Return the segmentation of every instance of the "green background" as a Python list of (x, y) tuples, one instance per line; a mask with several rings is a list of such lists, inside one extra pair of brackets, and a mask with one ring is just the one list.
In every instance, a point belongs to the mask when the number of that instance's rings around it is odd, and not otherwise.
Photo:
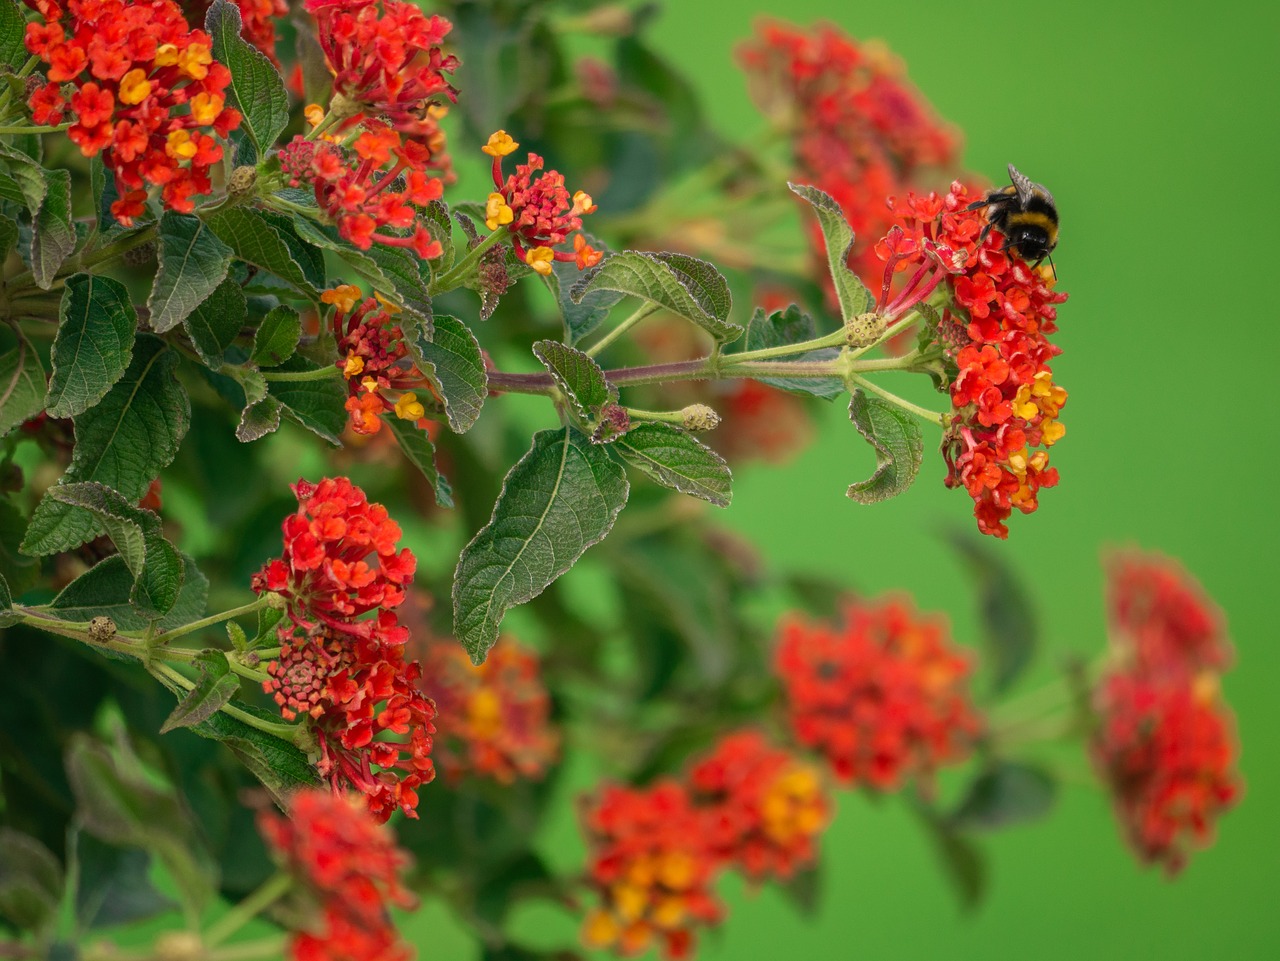
[[(1046, 648), (1019, 693), (1049, 678), (1067, 654), (1094, 654), (1104, 645), (1101, 558), (1110, 547), (1137, 546), (1177, 556), (1226, 610), (1239, 658), (1223, 689), (1238, 718), (1246, 793), (1222, 822), (1218, 841), (1173, 882), (1138, 866), (1120, 840), (1103, 792), (1077, 777), (1049, 820), (981, 840), (991, 863), (988, 899), (971, 915), (958, 908), (926, 839), (903, 806), (841, 793), (835, 822), (823, 839), (826, 875), (817, 918), (802, 920), (774, 889), (751, 893), (728, 881), (729, 920), (705, 941), (700, 957), (715, 959), (841, 958), (1124, 959), (1274, 958), (1280, 955), (1280, 761), (1274, 677), (1280, 665), (1275, 626), (1275, 359), (1280, 342), (1274, 299), (1277, 245), (1277, 55), (1280, 15), (1274, 6), (1175, 3), (1147, 9), (1116, 3), (961, 5), (940, 2), (864, 5), (818, 0), (778, 3), (692, 0), (668, 4), (648, 35), (698, 86), (721, 131), (744, 143), (761, 127), (732, 56), (758, 14), (775, 12), (800, 25), (828, 19), (858, 38), (881, 38), (906, 60), (912, 80), (965, 137), (965, 166), (1000, 182), (1009, 160), (1055, 192), (1063, 218), (1056, 268), (1071, 301), (1061, 308), (1055, 379), (1069, 389), (1066, 439), (1052, 451), (1063, 480), (1030, 518), (1015, 514), (1002, 554), (1021, 571), (1038, 601)], [(975, 639), (970, 583), (937, 532), (968, 518), (969, 499), (943, 488), (941, 459), (928, 460), (916, 488), (888, 504), (862, 508), (844, 498), (845, 486), (869, 473), (870, 454), (836, 404), (809, 450), (785, 466), (740, 470), (727, 523), (751, 537), (773, 564), (834, 574), (870, 593), (909, 588), (921, 608), (947, 613), (961, 642)], [(436, 905), (406, 925), (425, 957), (467, 957), (466, 940)], [(554, 943), (573, 930), (568, 916), (532, 909), (523, 926), (539, 942)], [(551, 838), (565, 864), (581, 858), (581, 842), (567, 819)]]

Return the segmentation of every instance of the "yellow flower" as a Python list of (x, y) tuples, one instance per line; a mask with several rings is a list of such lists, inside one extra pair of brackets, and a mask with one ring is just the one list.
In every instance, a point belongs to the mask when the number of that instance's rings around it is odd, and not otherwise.
[(223, 109), (225, 102), (223, 96), (202, 92), (194, 96), (190, 101), (191, 109), (191, 114), (198, 124), (205, 126), (212, 125)]
[(191, 43), (178, 54), (177, 64), (181, 73), (193, 80), (200, 80), (206, 78), (208, 74), (208, 67), (213, 61), (210, 48), (204, 44), (196, 43)]
[(405, 392), (396, 401), (394, 407), (396, 415), (401, 420), (416, 421), (426, 415), (424, 407), (418, 400), (414, 392)]
[(507, 204), (503, 195), (495, 192), (488, 195), (485, 211), (485, 218), (486, 227), (490, 230), (496, 230), (501, 226), (509, 225), (514, 220), (514, 214), (511, 208)]
[(543, 276), (549, 276), (552, 272), (552, 264), (554, 260), (554, 253), (552, 249), (547, 247), (533, 247), (526, 252), (525, 261), (534, 271)]
[(147, 99), (151, 95), (152, 83), (147, 78), (145, 71), (139, 68), (134, 68), (126, 73), (121, 79), (118, 92), (119, 101), (129, 105), (136, 105)]
[(198, 151), (198, 146), (192, 139), (187, 131), (183, 129), (171, 131), (166, 142), (166, 153), (172, 158), (179, 161), (193, 158)]
[(353, 352), (348, 355), (343, 368), (344, 376), (347, 379), (357, 376), (364, 370), (365, 363), (362, 357)]
[(393, 316), (402, 312), (400, 307), (386, 298), (380, 293), (375, 290), (374, 296), (387, 314)]
[(334, 305), (343, 313), (349, 313), (361, 298), (361, 292), (357, 287), (345, 284), (322, 292), (321, 299), (323, 303)]
[(308, 124), (313, 127), (318, 126), (325, 116), (325, 110), (320, 104), (308, 104), (304, 110), (304, 116)]
[(486, 145), (481, 148), (482, 152), (496, 158), (508, 155), (516, 150), (519, 145), (503, 130), (499, 130), (491, 135)]

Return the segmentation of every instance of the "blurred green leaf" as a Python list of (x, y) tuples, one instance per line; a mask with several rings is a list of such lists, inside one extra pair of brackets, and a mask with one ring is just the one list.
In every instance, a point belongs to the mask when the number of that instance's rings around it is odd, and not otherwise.
[(728, 507), (732, 496), (732, 475), (727, 463), (722, 457), (686, 432), (668, 424), (645, 422), (637, 425), (613, 443), (615, 448), (627, 463), (640, 470), (660, 485), (707, 501), (720, 507)]
[(949, 820), (956, 829), (964, 831), (984, 831), (995, 830), (1040, 819), (1050, 812), (1056, 800), (1056, 783), (1048, 774), (1037, 768), (1021, 763), (1001, 760), (980, 773), (970, 785), (967, 793)]
[(980, 620), (984, 634), (986, 661), (990, 666), (992, 691), (997, 694), (1008, 689), (1032, 661), (1039, 642), (1039, 626), (1033, 602), (1022, 580), (1001, 555), (963, 530), (948, 532), (946, 539), (963, 560), (966, 572), (974, 579), (978, 595)]
[[(179, 357), (156, 337), (140, 336), (136, 342), (133, 359), (127, 371), (100, 403), (75, 418), (76, 442), (71, 463), (61, 483), (94, 482), (110, 487), (128, 501), (138, 501), (145, 493), (150, 483), (173, 459), (190, 424), (190, 403), (187, 393), (174, 376)], [(73, 548), (94, 536), (98, 528), (90, 514), (46, 494), (34, 512), (21, 550), (36, 557)]]
[[(193, 725), (190, 729), (201, 736), (221, 741), (264, 786), (277, 804), (284, 807), (290, 793), (299, 788), (319, 785), (321, 780), (306, 755), (291, 743), (219, 711), (203, 721)], [(281, 723), (279, 715), (273, 715), (252, 706), (236, 702), (235, 706), (240, 710), (276, 724)]]
[(230, 701), (239, 690), (240, 684), (239, 677), (231, 671), (227, 658), (220, 650), (209, 649), (199, 653), (194, 661), (200, 673), (196, 686), (180, 701), (160, 729), (161, 735), (182, 727), (188, 727), (206, 720)]
[(685, 255), (630, 251), (610, 255), (597, 267), (590, 270), (571, 288), (570, 299), (579, 304), (594, 291), (608, 290), (638, 297), (689, 320), (723, 343), (732, 342), (742, 331), (742, 327), (728, 320), (731, 300), (726, 281), (712, 264)]
[(196, 842), (197, 828), (171, 788), (156, 787), (143, 773), (131, 755), (111, 751), (85, 734), (72, 737), (66, 756), (67, 773), (77, 801), (77, 816), (87, 831), (104, 841), (143, 849), (156, 855), (165, 865), (187, 904), (198, 910), (208, 903), (216, 887), (214, 866)]
[(51, 354), (52, 368), (46, 403), (50, 416), (63, 418), (78, 416), (100, 401), (128, 369), (132, 356), (137, 326), (137, 318), (130, 295), (122, 284), (109, 278), (80, 273), (67, 279), (59, 311), (59, 324)]
[(40, 574), (39, 560), (21, 554), (19, 548), (27, 526), (27, 519), (18, 508), (8, 498), (0, 498), (0, 577), (4, 578), (15, 595), (19, 596), (36, 583)]
[(70, 171), (63, 169), (43, 171), (46, 182), (46, 191), (35, 217), (30, 250), (30, 265), (35, 282), (41, 289), (48, 290), (63, 263), (76, 247), (77, 237), (72, 223), (71, 182)]
[(789, 183), (790, 189), (813, 207), (824, 237), (829, 270), (841, 309), (841, 316), (846, 322), (874, 308), (875, 299), (859, 278), (848, 266), (848, 260), (855, 238), (840, 206), (829, 194), (815, 187)]
[(413, 423), (395, 418), (386, 418), (385, 422), (395, 436), (406, 459), (418, 469), (431, 485), (438, 505), (447, 508), (453, 508), (452, 492), (449, 482), (439, 471), (435, 463), (435, 448), (426, 432), (420, 429)]
[(821, 862), (798, 870), (793, 876), (778, 882), (779, 889), (788, 902), (793, 905), (802, 918), (808, 921), (814, 920), (818, 917), (823, 898), (825, 874)]
[(162, 894), (150, 882), (151, 857), (145, 850), (135, 847), (118, 847), (109, 845), (82, 831), (73, 831), (77, 867), (76, 916), (80, 931), (91, 931), (140, 921), (174, 909), (179, 905)]
[(923, 445), (920, 430), (910, 414), (860, 390), (853, 390), (849, 410), (853, 425), (875, 449), (877, 466), (871, 478), (850, 485), (846, 495), (864, 505), (888, 499), (902, 493), (910, 487), (918, 473), (923, 459)]
[(963, 909), (967, 911), (975, 911), (985, 896), (987, 888), (987, 867), (981, 851), (967, 838), (960, 834), (945, 820), (932, 811), (917, 804), (917, 813), (929, 836), (944, 873)]
[(226, 350), (236, 339), (245, 323), (247, 310), (247, 300), (239, 285), (230, 279), (222, 282), (183, 319), (184, 326), (197, 351), (208, 366), (215, 368), (222, 364)]
[(243, 126), (259, 158), (272, 148), (289, 121), (288, 96), (281, 75), (265, 55), (241, 37), (242, 19), (238, 7), (228, 0), (217, 0), (209, 8), (204, 27), (212, 39), (214, 59), (226, 65), (231, 72), (232, 81), (227, 90), (229, 105), (238, 108), (243, 116)]
[(297, 311), (286, 305), (280, 305), (268, 312), (261, 322), (256, 332), (250, 362), (260, 367), (277, 367), (293, 356), (298, 346), (302, 334), (301, 318)]
[(414, 360), (443, 402), (450, 427), (456, 433), (465, 433), (477, 420), (488, 393), (486, 369), (478, 342), (465, 324), (452, 316), (441, 315), (434, 317), (434, 333), (429, 341), (425, 335), (410, 337), (407, 331), (405, 341)]
[(453, 599), (455, 634), (476, 664), (481, 663), (497, 638), (498, 628), (507, 610), (540, 594), (549, 584), (572, 567), (585, 550), (605, 537), (625, 503), (630, 490), (621, 467), (601, 448), (573, 428), (538, 432), (534, 437), (532, 447), (508, 473), (489, 522), (463, 550), (454, 576)]
[(0, 827), (0, 915), (21, 930), (41, 931), (56, 922), (57, 908), (62, 898), (64, 881), (62, 867), (54, 854), (35, 838), (6, 827)]
[(13, 327), (3, 323), (0, 327), (0, 436), (6, 435), (19, 425), (43, 411), (47, 385), (44, 366), (35, 348), (23, 334)]
[(161, 218), (157, 248), (158, 267), (148, 302), (151, 328), (158, 333), (166, 332), (182, 322), (217, 289), (226, 278), (233, 255), (232, 249), (225, 244), (197, 217), (168, 211)]

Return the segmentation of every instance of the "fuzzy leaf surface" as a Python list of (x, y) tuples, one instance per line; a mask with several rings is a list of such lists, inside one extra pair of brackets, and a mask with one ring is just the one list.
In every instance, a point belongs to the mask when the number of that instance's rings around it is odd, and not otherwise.
[(440, 314), (434, 318), (434, 334), (429, 341), (423, 332), (414, 337), (406, 330), (405, 342), (417, 366), (426, 376), (442, 400), (450, 427), (456, 433), (466, 432), (477, 420), (487, 396), (487, 375), (478, 341), (466, 325), (454, 317)]
[[(818, 333), (815, 321), (793, 303), (784, 310), (768, 314), (761, 308), (757, 308), (748, 323), (743, 351), (751, 351), (777, 347), (799, 343), (817, 338)], [(768, 377), (756, 379), (763, 383), (789, 392), (832, 399), (844, 393), (844, 383), (838, 378), (801, 378)], [(835, 348), (808, 351), (791, 359), (809, 362), (834, 360), (840, 352)]]
[(266, 55), (241, 37), (242, 19), (238, 6), (228, 0), (218, 0), (210, 6), (205, 22), (205, 29), (212, 39), (214, 59), (226, 65), (231, 72), (232, 80), (227, 90), (229, 104), (241, 111), (245, 130), (259, 157), (272, 147), (290, 120), (288, 98), (282, 77)]
[[(111, 618), (119, 630), (142, 630), (151, 622), (136, 610), (130, 600), (135, 580), (121, 555), (117, 554), (106, 558), (68, 584), (50, 603), (51, 609), (63, 620), (85, 623), (100, 615)], [(209, 584), (208, 580), (188, 555), (182, 555), (183, 565), (182, 587), (172, 609), (156, 624), (160, 630), (170, 630), (205, 617)]]
[(277, 367), (295, 354), (302, 332), (301, 319), (297, 311), (286, 305), (279, 305), (268, 312), (261, 322), (256, 332), (250, 362), (260, 367)]
[(127, 370), (131, 361), (137, 326), (137, 317), (128, 290), (119, 281), (80, 272), (67, 280), (59, 309), (60, 320), (51, 355), (53, 371), (50, 379), (46, 404), (50, 416), (64, 418), (78, 416), (100, 401)]
[(614, 442), (614, 446), (623, 459), (662, 486), (700, 498), (720, 507), (730, 506), (732, 476), (727, 463), (721, 456), (686, 432), (667, 424), (647, 422), (638, 424)]
[(0, 436), (4, 436), (27, 420), (39, 414), (45, 407), (46, 378), (43, 364), (35, 348), (25, 336), (8, 325), (0, 325)]
[(60, 267), (76, 247), (77, 237), (72, 222), (71, 193), (71, 175), (67, 169), (43, 171), (46, 182), (46, 192), (36, 214), (30, 249), (30, 265), (35, 282), (41, 289), (49, 290)]
[(221, 210), (207, 218), (206, 222), (217, 238), (231, 248), (237, 258), (278, 276), (312, 299), (317, 299), (317, 292), (303, 268), (294, 257), (289, 245), (272, 224), (256, 210), (244, 207), (234, 207)]
[(877, 468), (869, 479), (851, 484), (846, 495), (860, 503), (871, 504), (894, 497), (908, 489), (914, 481), (922, 463), (923, 447), (920, 429), (911, 415), (884, 401), (856, 389), (851, 396), (849, 411), (854, 426), (875, 449)]
[(848, 260), (855, 238), (854, 232), (848, 223), (839, 204), (826, 192), (811, 186), (789, 183), (790, 189), (813, 207), (823, 233), (829, 269), (837, 295), (843, 320), (847, 321), (872, 309), (876, 300), (860, 279), (848, 266)]
[[(595, 290), (575, 300), (571, 295), (574, 286), (582, 278), (582, 273), (573, 262), (553, 261), (551, 274), (541, 278), (555, 298), (564, 328), (564, 340), (571, 344), (576, 344), (593, 332), (605, 321), (613, 307), (626, 296), (623, 292), (603, 289)], [(605, 251), (603, 243), (588, 235), (587, 240), (594, 249)]]
[(630, 489), (621, 466), (606, 451), (572, 428), (538, 432), (531, 447), (507, 476), (490, 520), (464, 549), (455, 573), (453, 592), (455, 633), (475, 663), (481, 663), (497, 638), (499, 626), (507, 610), (533, 598), (573, 566), (586, 549), (605, 537), (626, 501)]
[(239, 335), (246, 318), (247, 302), (244, 292), (238, 284), (229, 279), (222, 282), (198, 305), (184, 319), (183, 323), (197, 351), (208, 366), (216, 368), (222, 364), (226, 350)]
[(602, 369), (591, 357), (584, 353), (556, 341), (542, 340), (533, 345), (533, 353), (549, 372), (559, 388), (569, 397), (581, 417), (588, 417), (606, 404), (617, 401), (618, 395), (616, 388), (609, 384)]
[(148, 303), (150, 311), (150, 326), (158, 333), (166, 332), (185, 320), (226, 278), (234, 252), (224, 243), (196, 216), (169, 212), (164, 213), (160, 223), (157, 251), (158, 267)]
[(161, 734), (183, 727), (189, 727), (206, 720), (228, 703), (239, 690), (239, 677), (231, 671), (226, 656), (220, 650), (206, 650), (197, 655), (194, 661), (200, 673), (196, 686), (183, 698), (166, 720), (160, 729)]

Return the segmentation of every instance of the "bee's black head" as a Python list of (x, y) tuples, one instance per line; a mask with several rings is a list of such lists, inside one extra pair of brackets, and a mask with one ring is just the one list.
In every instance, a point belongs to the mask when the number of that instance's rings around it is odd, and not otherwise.
[(1037, 225), (1021, 225), (1012, 228), (1007, 236), (1006, 248), (1015, 249), (1023, 259), (1034, 264), (1038, 264), (1050, 255), (1056, 245), (1047, 230)]

